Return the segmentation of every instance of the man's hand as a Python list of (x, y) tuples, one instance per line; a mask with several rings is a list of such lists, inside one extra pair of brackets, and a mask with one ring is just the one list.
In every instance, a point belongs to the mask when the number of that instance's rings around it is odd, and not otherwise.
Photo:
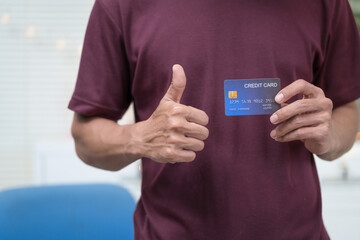
[(181, 66), (177, 64), (173, 66), (173, 73), (172, 82), (167, 92), (160, 102), (157, 108), (147, 120), (139, 123), (136, 129), (136, 141), (140, 149), (141, 155), (161, 163), (189, 162), (194, 160), (196, 156), (195, 152), (200, 151), (204, 148), (204, 140), (208, 138), (209, 132), (205, 126), (208, 124), (209, 118), (205, 112), (192, 107), (180, 104), (181, 98), (186, 85), (186, 78), (184, 70)]
[[(324, 92), (319, 88), (311, 84), (304, 80), (297, 80), (280, 91), (275, 98), (276, 102), (282, 104), (282, 108), (276, 112), (270, 117), (270, 121), (274, 124), (279, 124), (270, 134), (276, 141), (283, 142), (287, 142), (296, 140), (300, 140), (304, 142), (306, 148), (311, 152), (318, 155), (325, 154), (337, 148), (337, 137), (334, 136), (332, 121), (332, 111), (333, 105), (331, 100), (325, 97)], [(297, 94), (302, 94), (304, 98), (287, 105), (285, 102)]]

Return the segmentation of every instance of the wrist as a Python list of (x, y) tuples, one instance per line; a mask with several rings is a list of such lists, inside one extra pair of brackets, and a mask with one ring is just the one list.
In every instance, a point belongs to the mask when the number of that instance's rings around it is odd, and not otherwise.
[(330, 136), (329, 147), (328, 151), (317, 156), (321, 159), (331, 161), (335, 159), (339, 156), (340, 148), (340, 144), (338, 135), (333, 127), (332, 128), (332, 132)]
[(139, 159), (143, 157), (147, 157), (144, 143), (143, 138), (144, 129), (145, 125), (145, 121), (141, 121), (131, 125), (129, 125), (129, 140), (126, 145), (127, 150), (128, 154), (134, 158)]

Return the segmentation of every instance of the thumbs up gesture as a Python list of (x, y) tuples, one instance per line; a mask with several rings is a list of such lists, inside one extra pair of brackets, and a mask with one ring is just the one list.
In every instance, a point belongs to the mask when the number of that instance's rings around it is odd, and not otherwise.
[(188, 106), (179, 104), (186, 85), (186, 78), (184, 70), (180, 65), (176, 64), (172, 69), (173, 73), (171, 85), (150, 118), (140, 124), (136, 131), (137, 133), (141, 155), (157, 162), (164, 163), (189, 162), (193, 161), (196, 156), (196, 152), (201, 151), (204, 147), (204, 140), (208, 138), (209, 132), (205, 126), (208, 124), (209, 119), (207, 115), (204, 111)]

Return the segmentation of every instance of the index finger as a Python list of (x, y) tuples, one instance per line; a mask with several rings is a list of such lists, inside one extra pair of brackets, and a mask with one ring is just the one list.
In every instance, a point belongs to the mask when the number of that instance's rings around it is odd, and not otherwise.
[(187, 112), (186, 117), (187, 121), (195, 123), (200, 125), (205, 126), (208, 124), (209, 120), (209, 118), (207, 114), (203, 111), (190, 106), (187, 106)]
[(322, 90), (314, 85), (302, 79), (299, 79), (284, 88), (276, 95), (275, 100), (276, 102), (280, 104), (285, 102), (294, 96), (300, 94), (304, 95), (307, 98), (316, 98), (320, 96), (324, 96), (324, 94)]

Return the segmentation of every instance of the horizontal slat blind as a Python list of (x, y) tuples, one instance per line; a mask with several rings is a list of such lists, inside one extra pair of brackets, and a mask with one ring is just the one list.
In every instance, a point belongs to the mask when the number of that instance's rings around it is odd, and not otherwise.
[(48, 0), (0, 0), (0, 189), (8, 187), (31, 184), (33, 177), (32, 167), (33, 148), (36, 143), (40, 142), (70, 139), (70, 127), (72, 115), (71, 111), (67, 110), (67, 105), (73, 90), (76, 78), (80, 56), (81, 48), (88, 19), (94, 0), (64, 0), (60, 1)]

